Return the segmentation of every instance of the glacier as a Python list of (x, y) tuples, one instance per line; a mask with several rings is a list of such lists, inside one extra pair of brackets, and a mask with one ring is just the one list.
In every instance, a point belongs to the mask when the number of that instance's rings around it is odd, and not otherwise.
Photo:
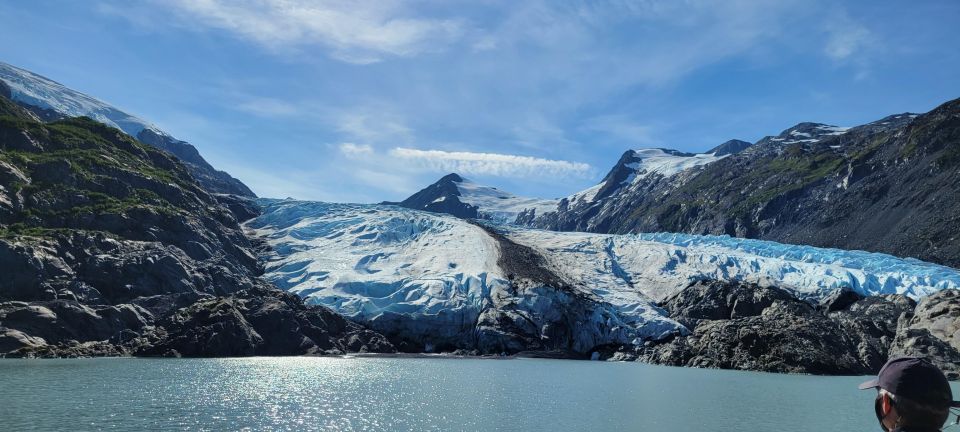
[[(513, 352), (529, 349), (567, 349), (584, 352), (609, 344), (636, 344), (690, 332), (656, 305), (697, 280), (741, 281), (789, 289), (801, 297), (820, 298), (842, 287), (867, 295), (898, 293), (917, 299), (942, 289), (960, 287), (960, 271), (916, 260), (865, 252), (836, 250), (716, 236), (669, 234), (614, 235), (536, 230), (505, 224), (484, 225), (446, 215), (387, 205), (339, 204), (291, 200), (259, 199), (262, 215), (245, 223), (245, 228), (272, 246), (263, 256), (266, 277), (279, 287), (303, 296), (309, 303), (326, 306), (389, 335), (403, 339), (425, 350), (477, 349), (483, 352)], [(540, 280), (506, 271), (500, 259), (510, 248), (529, 250), (552, 277)]]

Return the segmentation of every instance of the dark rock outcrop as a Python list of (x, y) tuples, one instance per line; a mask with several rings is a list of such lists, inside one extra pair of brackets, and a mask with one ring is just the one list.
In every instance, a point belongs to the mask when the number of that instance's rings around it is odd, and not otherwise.
[(907, 313), (901, 318), (897, 336), (890, 351), (896, 355), (925, 356), (948, 374), (951, 379), (960, 379), (960, 290), (943, 290), (922, 299), (914, 311)]
[(393, 204), (408, 208), (439, 213), (445, 213), (467, 219), (477, 218), (479, 209), (475, 206), (460, 201), (461, 194), (457, 184), (465, 181), (459, 174), (451, 173), (399, 203), (387, 202), (383, 204)]
[[(252, 288), (228, 296), (202, 300), (179, 310), (159, 321), (156, 329), (141, 339), (147, 341), (142, 347), (136, 347), (134, 354), (143, 355), (209, 357), (267, 355), (339, 354), (350, 352), (392, 353), (397, 351), (384, 337), (344, 318), (328, 309), (318, 306), (306, 306), (298, 296), (274, 289)], [(134, 341), (133, 346), (143, 341)]]
[(738, 153), (753, 145), (751, 143), (736, 139), (732, 139), (707, 151), (706, 153), (714, 154), (716, 156), (724, 156)]
[(701, 281), (694, 284), (667, 300), (664, 305), (673, 318), (691, 327), (692, 335), (677, 337), (664, 343), (652, 343), (631, 354), (620, 353), (618, 358), (632, 358), (651, 363), (685, 366), (795, 373), (826, 374), (875, 374), (887, 358), (890, 345), (897, 333), (897, 321), (900, 315), (912, 311), (914, 304), (907, 298), (895, 295), (857, 299), (843, 307), (837, 301), (829, 302), (834, 308), (828, 312), (822, 312), (813, 305), (781, 289), (750, 284)]

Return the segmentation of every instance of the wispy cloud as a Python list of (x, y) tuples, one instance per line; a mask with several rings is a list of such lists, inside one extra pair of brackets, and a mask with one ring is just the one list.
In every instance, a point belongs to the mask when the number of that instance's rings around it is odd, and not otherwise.
[(260, 97), (253, 97), (231, 106), (238, 110), (261, 117), (271, 118), (295, 115), (303, 111), (301, 107), (290, 102), (274, 98)]
[(507, 154), (433, 150), (424, 150), (398, 147), (391, 150), (390, 155), (418, 165), (422, 168), (438, 172), (455, 172), (465, 174), (475, 174), (492, 176), (515, 177), (559, 176), (576, 176), (580, 177), (589, 175), (592, 167), (586, 163), (555, 160)]
[(341, 153), (346, 157), (352, 159), (359, 159), (371, 156), (374, 154), (374, 149), (369, 145), (365, 144), (343, 143), (338, 146)]
[(372, 142), (390, 141), (395, 143), (410, 141), (413, 131), (400, 116), (392, 114), (387, 107), (361, 107), (361, 108), (338, 111), (326, 116), (328, 121), (342, 134), (355, 140), (367, 143)]
[(377, 1), (241, 0), (177, 0), (163, 3), (174, 10), (179, 17), (199, 25), (225, 30), (270, 49), (286, 52), (300, 52), (304, 48), (319, 46), (327, 48), (330, 56), (346, 62), (363, 64), (377, 62), (389, 56), (403, 57), (442, 49), (462, 36), (464, 23), (460, 20), (418, 17), (401, 2), (387, 0)]
[(872, 34), (867, 28), (858, 23), (846, 18), (842, 18), (833, 23), (828, 31), (828, 37), (827, 42), (824, 48), (824, 53), (831, 58), (838, 60), (843, 60), (861, 52), (863, 49), (868, 48), (872, 41)]
[(605, 115), (594, 117), (587, 119), (580, 125), (580, 129), (589, 132), (601, 134), (611, 139), (630, 145), (647, 145), (654, 142), (653, 135), (653, 128), (647, 125), (638, 124), (637, 122), (624, 115)]

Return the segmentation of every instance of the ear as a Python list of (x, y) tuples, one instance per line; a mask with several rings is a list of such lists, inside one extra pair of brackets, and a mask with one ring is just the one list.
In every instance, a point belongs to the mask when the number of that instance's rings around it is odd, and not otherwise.
[(884, 393), (881, 397), (881, 410), (884, 417), (890, 414), (892, 407), (892, 402), (890, 396)]

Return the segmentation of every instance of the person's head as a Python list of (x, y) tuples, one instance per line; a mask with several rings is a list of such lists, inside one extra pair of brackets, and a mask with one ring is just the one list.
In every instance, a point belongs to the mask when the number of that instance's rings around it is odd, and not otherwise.
[(943, 373), (935, 366), (923, 359), (910, 357), (902, 357), (889, 360), (881, 369), (877, 378), (861, 384), (860, 389), (877, 389), (878, 393), (875, 403), (875, 412), (884, 430), (891, 431), (900, 428), (911, 428), (937, 430), (943, 426), (949, 416), (951, 407), (959, 407), (960, 403), (953, 401), (949, 383)]

